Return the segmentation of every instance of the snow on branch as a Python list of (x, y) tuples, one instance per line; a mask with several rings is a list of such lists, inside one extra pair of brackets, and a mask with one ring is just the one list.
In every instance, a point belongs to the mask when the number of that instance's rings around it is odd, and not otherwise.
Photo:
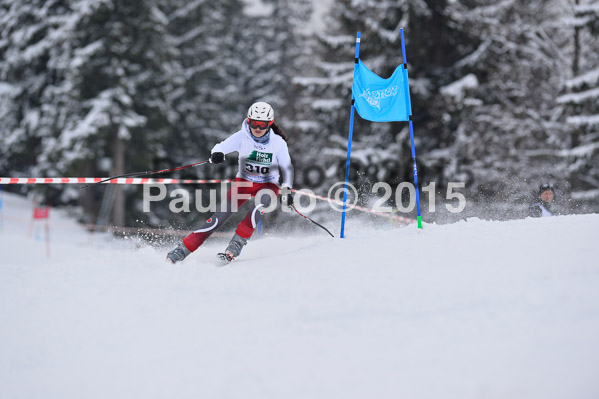
[(441, 87), (440, 90), (441, 94), (449, 96), (454, 97), (456, 101), (460, 101), (464, 98), (466, 90), (471, 89), (478, 87), (479, 83), (477, 77), (473, 74), (468, 74), (462, 78), (448, 85)]
[(353, 78), (353, 71), (333, 77), (322, 78), (318, 77), (295, 77), (292, 79), (292, 83), (304, 86), (321, 85), (325, 85), (342, 84), (347, 82), (351, 82)]
[(350, 35), (321, 35), (320, 38), (323, 42), (334, 48), (342, 47), (341, 46), (350, 44), (355, 43), (355, 37)]
[(581, 75), (567, 81), (565, 85), (567, 89), (573, 89), (580, 88), (585, 85), (593, 86), (599, 84), (599, 68), (596, 68), (585, 73)]
[(594, 14), (599, 15), (599, 3), (597, 4), (590, 4), (576, 5), (574, 6), (574, 10), (576, 14)]
[(196, 0), (188, 3), (184, 7), (179, 8), (168, 16), (168, 20), (172, 22), (180, 18), (185, 18), (189, 16), (194, 10), (206, 3), (206, 0)]
[(561, 104), (580, 104), (590, 99), (599, 98), (599, 88), (589, 90), (578, 93), (571, 93), (560, 96), (557, 98), (557, 102)]
[(571, 197), (575, 200), (592, 200), (598, 198), (599, 198), (599, 189), (595, 189), (595, 190), (582, 191), (572, 192)]
[(583, 145), (570, 149), (564, 149), (559, 151), (558, 154), (564, 156), (585, 157), (589, 157), (597, 151), (599, 150), (599, 143), (592, 143)]
[(599, 114), (595, 115), (584, 115), (567, 117), (566, 121), (570, 124), (577, 126), (599, 126)]
[(477, 64), (481, 58), (485, 55), (489, 47), (492, 42), (492, 39), (486, 39), (480, 44), (476, 50), (456, 63), (456, 67), (461, 67), (473, 65)]

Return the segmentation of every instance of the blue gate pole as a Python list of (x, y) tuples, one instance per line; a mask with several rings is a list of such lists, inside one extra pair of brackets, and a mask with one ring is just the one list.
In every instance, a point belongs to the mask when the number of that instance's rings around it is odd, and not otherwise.
[[(422, 230), (422, 225), (420, 205), (419, 192), (418, 176), (417, 169), (415, 148), (412, 117), (411, 110), (411, 105), (410, 107), (409, 126), (410, 132), (411, 146), (413, 165), (413, 171), (415, 190), (416, 196), (417, 214), (417, 218), (418, 228)], [(404, 30), (400, 29), (401, 36), (402, 54), (404, 65), (405, 70), (406, 68), (406, 76), (407, 78), (407, 62), (405, 45), (404, 34)], [(407, 92), (407, 96), (409, 97), (409, 85), (406, 78)]]
[[(345, 177), (344, 192), (343, 201), (342, 218), (340, 234), (340, 238), (344, 238), (344, 233), (346, 213), (346, 207), (348, 188), (350, 168), (350, 162), (352, 139), (353, 134), (354, 118), (355, 108), (354, 104), (353, 89), (352, 91), (352, 96), (350, 116), (350, 121), (348, 143), (348, 147), (347, 156)], [(357, 32), (356, 43), (355, 59), (354, 72), (354, 77), (358, 66), (359, 57), (360, 39), (360, 32)]]

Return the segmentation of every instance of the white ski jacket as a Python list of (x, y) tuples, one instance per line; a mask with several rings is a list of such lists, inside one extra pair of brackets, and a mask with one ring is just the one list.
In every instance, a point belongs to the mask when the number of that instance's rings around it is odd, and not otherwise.
[(292, 187), (293, 179), (293, 166), (290, 157), (287, 144), (284, 140), (271, 129), (269, 132), (269, 141), (263, 144), (256, 142), (250, 132), (247, 120), (243, 121), (241, 129), (223, 141), (215, 145), (210, 153), (221, 152), (227, 154), (234, 152), (239, 152), (238, 163), (239, 167), (237, 177), (256, 183), (270, 183), (279, 184), (280, 172), (282, 176), (281, 186)]

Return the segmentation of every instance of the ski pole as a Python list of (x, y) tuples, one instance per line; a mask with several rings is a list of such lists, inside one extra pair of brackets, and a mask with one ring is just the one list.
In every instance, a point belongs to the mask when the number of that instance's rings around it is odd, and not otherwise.
[(323, 229), (332, 237), (334, 237), (334, 235), (326, 228), (320, 224), (316, 222), (307, 216), (304, 215), (297, 210), (294, 205), (291, 205), (291, 207), (295, 210), (297, 214)]
[(86, 188), (112, 180), (119, 178), (140, 176), (147, 175), (157, 174), (175, 171), (207, 163), (209, 162), (209, 160), (206, 160), (188, 165), (177, 167), (176, 168), (153, 171), (138, 172), (120, 175), (107, 178), (98, 182), (87, 184), (80, 188)]

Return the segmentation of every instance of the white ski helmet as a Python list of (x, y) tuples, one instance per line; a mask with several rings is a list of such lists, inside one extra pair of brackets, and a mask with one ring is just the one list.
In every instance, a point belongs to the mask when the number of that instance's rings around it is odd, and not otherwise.
[(265, 121), (269, 122), (269, 126), (273, 124), (274, 118), (274, 111), (271, 105), (265, 102), (257, 102), (252, 104), (248, 110), (247, 117), (249, 122), (250, 120)]

